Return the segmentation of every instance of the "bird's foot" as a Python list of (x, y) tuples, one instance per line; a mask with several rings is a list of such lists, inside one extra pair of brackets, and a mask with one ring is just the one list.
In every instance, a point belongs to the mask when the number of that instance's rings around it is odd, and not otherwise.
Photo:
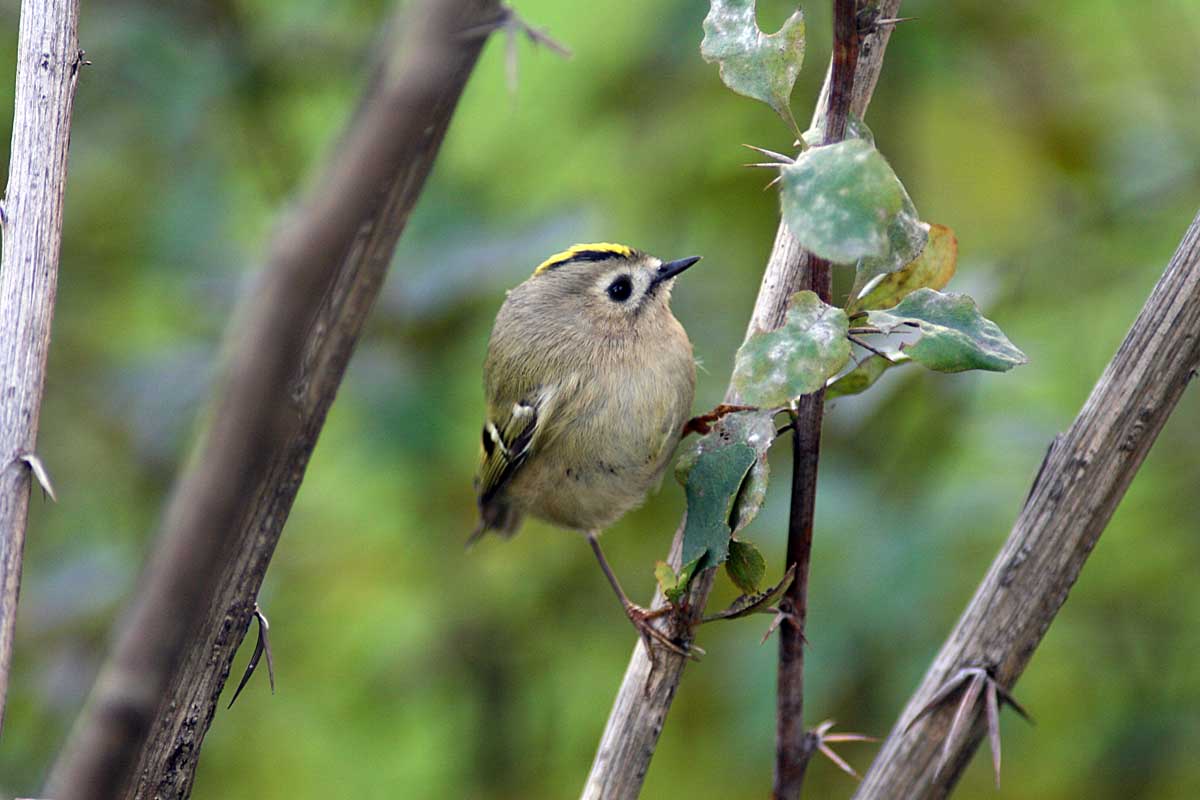
[(698, 661), (705, 651), (693, 645), (678, 643), (653, 624), (654, 620), (675, 612), (674, 605), (666, 605), (656, 609), (646, 609), (631, 602), (624, 605), (626, 615), (640, 635), (648, 653), (653, 660), (654, 652), (652, 646), (654, 642), (673, 653)]

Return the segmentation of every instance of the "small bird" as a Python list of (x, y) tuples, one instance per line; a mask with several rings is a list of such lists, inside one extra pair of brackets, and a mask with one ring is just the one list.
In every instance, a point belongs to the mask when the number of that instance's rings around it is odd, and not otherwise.
[(480, 521), (468, 544), (491, 530), (512, 537), (526, 514), (585, 534), (607, 578), (650, 652), (651, 638), (676, 653), (688, 653), (650, 623), (667, 609), (650, 611), (631, 602), (604, 557), (597, 535), (643, 501), (648, 491), (658, 485), (678, 443), (694, 399), (695, 367), (691, 342), (668, 306), (675, 278), (698, 261), (698, 256), (667, 262), (622, 244), (577, 244), (541, 263), (527, 280), (509, 292), (495, 320), (483, 370), (488, 414), (482, 432), (482, 459), (475, 481)]

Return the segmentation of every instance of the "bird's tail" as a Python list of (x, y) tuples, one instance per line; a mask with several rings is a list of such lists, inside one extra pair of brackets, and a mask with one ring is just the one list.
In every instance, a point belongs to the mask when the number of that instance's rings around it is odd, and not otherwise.
[(487, 504), (480, 507), (480, 519), (477, 525), (465, 542), (465, 547), (468, 551), (483, 537), (490, 532), (494, 532), (507, 539), (515, 535), (522, 521), (522, 515), (510, 505), (493, 500)]

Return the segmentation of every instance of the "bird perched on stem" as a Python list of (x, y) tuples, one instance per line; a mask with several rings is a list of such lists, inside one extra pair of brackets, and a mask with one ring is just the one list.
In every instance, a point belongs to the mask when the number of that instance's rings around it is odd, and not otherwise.
[(675, 278), (699, 260), (699, 256), (667, 262), (621, 244), (578, 244), (544, 261), (527, 280), (509, 292), (494, 324), (484, 368), (487, 416), (482, 432), (482, 459), (475, 483), (481, 519), (468, 544), (491, 530), (511, 537), (526, 514), (585, 534), (608, 580), (649, 651), (652, 639), (680, 655), (688, 652), (650, 622), (667, 609), (650, 611), (631, 602), (605, 559), (598, 540), (599, 532), (642, 503), (648, 491), (659, 484), (678, 442), (694, 397), (695, 371), (691, 342), (668, 305)]

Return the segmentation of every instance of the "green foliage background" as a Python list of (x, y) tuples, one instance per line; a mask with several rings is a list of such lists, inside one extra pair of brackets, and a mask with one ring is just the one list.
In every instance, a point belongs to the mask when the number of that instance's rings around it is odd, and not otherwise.
[[(779, 202), (740, 143), (787, 149), (790, 135), (770, 108), (730, 93), (698, 53), (705, 2), (518, 3), (519, 11), (576, 50), (573, 61), (523, 49), (518, 94), (505, 91), (502, 45), (487, 46), (318, 448), (261, 597), (272, 621), (279, 693), (258, 675), (234, 709), (217, 712), (196, 784), (196, 798), (571, 797), (581, 786), (634, 637), (580, 538), (532, 523), (513, 542), (488, 541), (465, 556), (481, 410), (480, 368), (491, 319), (504, 294), (544, 256), (574, 241), (621, 240), (665, 256), (706, 256), (678, 285), (674, 303), (703, 360), (698, 409), (720, 400), (774, 234)], [(891, 46), (868, 122), (925, 218), (954, 227), (962, 253), (951, 291), (969, 291), (1032, 360), (1006, 376), (891, 370), (868, 395), (839, 401), (827, 416), (810, 614), (809, 721), (835, 716), (848, 729), (885, 733), (1011, 525), (1052, 434), (1068, 426), (1172, 252), (1200, 199), (1200, 118), (1195, 107), (1200, 7), (1184, 0), (1133, 5), (1096, 1), (913, 3)], [(85, 1), (80, 37), (91, 58), (76, 103), (60, 293), (39, 447), (56, 480), (60, 504), (33, 503), (8, 722), (0, 749), (0, 792), (34, 796), (90, 685), (113, 623), (130, 593), (219, 361), (220, 337), (283, 207), (305, 186), (352, 108), (386, 4), (378, 0), (213, 0), (197, 2)], [(1200, 407), (1189, 393), (1164, 432), (1016, 691), (1039, 725), (1005, 714), (1005, 787), (993, 792), (986, 758), (975, 759), (959, 798), (1200, 797), (1200, 513)], [(645, 797), (759, 798), (768, 794), (773, 745), (774, 646), (758, 646), (764, 618), (711, 625), (699, 633), (709, 657), (687, 671), (646, 784)], [(607, 534), (608, 555), (634, 595), (648, 597), (684, 498), (669, 480), (659, 495)], [(794, 97), (797, 118), (806, 119), (830, 52), (827, 3), (808, 3), (809, 56)], [(782, 561), (787, 481), (776, 480), (763, 513), (743, 534), (761, 546), (773, 577)], [(8, 130), (18, 4), (0, 3), (0, 130)], [(848, 797), (853, 785), (827, 762), (811, 769), (811, 797)], [(773, 31), (792, 9), (772, 1), (761, 10), (763, 28)], [(865, 767), (873, 747), (847, 745), (845, 755)], [(736, 593), (723, 577), (714, 604)]]

